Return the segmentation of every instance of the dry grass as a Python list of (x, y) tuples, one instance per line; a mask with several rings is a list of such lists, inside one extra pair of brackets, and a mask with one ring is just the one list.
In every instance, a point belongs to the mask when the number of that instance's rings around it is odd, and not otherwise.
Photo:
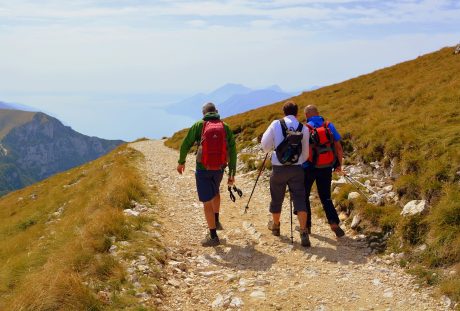
[[(140, 180), (140, 176), (132, 163), (142, 155), (123, 145), (109, 154), (95, 161), (55, 176), (25, 189), (8, 194), (0, 199), (0, 310), (100, 310), (108, 308), (97, 297), (98, 290), (105, 289), (116, 290), (126, 282), (123, 268), (108, 252), (114, 236), (117, 240), (128, 240), (135, 235), (136, 221), (127, 219), (123, 213), (123, 209), (129, 207), (131, 200), (142, 201), (150, 198)], [(126, 307), (123, 299), (118, 299), (115, 309)]]

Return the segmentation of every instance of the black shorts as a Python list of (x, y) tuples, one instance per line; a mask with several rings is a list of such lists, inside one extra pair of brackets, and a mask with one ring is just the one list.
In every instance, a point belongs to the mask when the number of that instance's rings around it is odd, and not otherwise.
[(199, 200), (199, 201), (203, 202), (207, 202), (213, 199), (220, 191), (220, 184), (222, 180), (224, 172), (223, 170), (196, 170), (195, 176), (196, 178), (196, 184)]

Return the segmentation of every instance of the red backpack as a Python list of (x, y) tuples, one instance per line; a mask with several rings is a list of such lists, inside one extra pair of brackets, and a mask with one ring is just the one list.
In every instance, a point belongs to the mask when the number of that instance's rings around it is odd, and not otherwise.
[(225, 129), (224, 124), (221, 120), (213, 120), (209, 121), (204, 121), (203, 126), (201, 137), (201, 140), (199, 148), (197, 160), (208, 170), (218, 170), (222, 169), (226, 166), (228, 162), (227, 151), (227, 144), (226, 133)]
[(337, 163), (337, 158), (336, 153), (334, 147), (334, 143), (333, 134), (330, 129), (328, 121), (324, 121), (323, 125), (317, 128), (314, 127), (308, 124), (306, 124), (310, 131), (309, 150), (309, 157), (308, 161), (313, 164), (317, 168), (321, 168), (334, 167)]

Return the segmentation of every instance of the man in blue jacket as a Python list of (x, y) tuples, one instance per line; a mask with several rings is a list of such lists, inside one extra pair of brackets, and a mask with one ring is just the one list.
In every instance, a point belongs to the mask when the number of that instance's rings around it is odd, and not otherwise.
[[(318, 193), (324, 210), (332, 231), (334, 231), (336, 237), (341, 237), (345, 235), (344, 231), (339, 226), (340, 221), (331, 198), (331, 192), (332, 170), (342, 175), (343, 173), (341, 168), (343, 156), (343, 150), (340, 142), (341, 136), (336, 129), (332, 122), (328, 122), (327, 126), (332, 134), (333, 138), (333, 150), (335, 151), (336, 161), (331, 166), (327, 167), (318, 168), (316, 164), (311, 158), (303, 164), (305, 176), (306, 197), (307, 215), (307, 227), (308, 233), (311, 233), (311, 210), (309, 198), (313, 183), (316, 182)], [(317, 107), (313, 105), (309, 105), (304, 110), (307, 120), (307, 124), (313, 128), (318, 128), (322, 127), (325, 121), (323, 117), (319, 115)]]

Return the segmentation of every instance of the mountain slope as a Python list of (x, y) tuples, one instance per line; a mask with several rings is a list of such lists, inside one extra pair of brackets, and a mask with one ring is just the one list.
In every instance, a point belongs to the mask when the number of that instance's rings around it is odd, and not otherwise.
[[(134, 296), (144, 287), (135, 287), (128, 270), (131, 261), (136, 259), (147, 247), (153, 251), (146, 256), (154, 263), (163, 256), (158, 240), (144, 235), (141, 230), (154, 219), (143, 212), (139, 217), (130, 217), (124, 210), (129, 208), (149, 210), (154, 197), (149, 194), (135, 165), (142, 155), (124, 145), (109, 154), (95, 161), (56, 175), (38, 183), (0, 198), (0, 309), (5, 311), (22, 310), (133, 310), (147, 304)], [(156, 292), (153, 287), (158, 281), (158, 274), (152, 270), (147, 281), (151, 292)], [(144, 286), (145, 280), (138, 281)]]
[(120, 145), (123, 141), (114, 141), (85, 136), (65, 126), (58, 120), (43, 113), (37, 113), (9, 110), (0, 110), (0, 195), (12, 190), (17, 189), (60, 172), (97, 158)]

